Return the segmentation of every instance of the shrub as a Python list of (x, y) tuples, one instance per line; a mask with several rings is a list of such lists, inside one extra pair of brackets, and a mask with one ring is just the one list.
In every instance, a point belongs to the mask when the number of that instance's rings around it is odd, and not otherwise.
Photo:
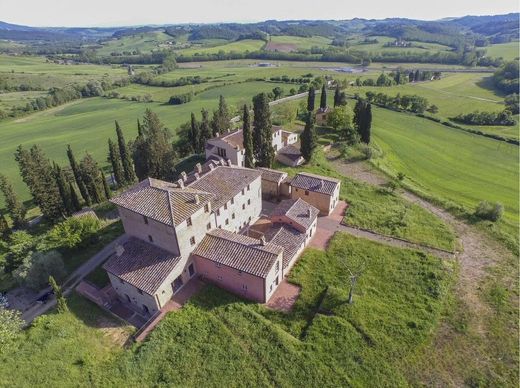
[(192, 94), (190, 93), (185, 93), (187, 94), (175, 95), (170, 97), (169, 102), (170, 105), (180, 105), (191, 101), (192, 98)]
[(369, 160), (371, 159), (373, 155), (373, 151), (371, 147), (367, 145), (364, 144), (359, 147), (361, 147), (361, 151), (365, 157), (365, 159)]
[(101, 223), (97, 218), (91, 217), (82, 217), (78, 218), (70, 218), (54, 227), (47, 235), (46, 240), (49, 248), (55, 248), (60, 247), (73, 248), (87, 245), (92, 242), (94, 237), (101, 227)]
[(61, 279), (65, 276), (66, 272), (61, 254), (57, 250), (53, 250), (46, 252), (35, 252), (30, 257), (26, 258), (22, 264), (13, 273), (13, 275), (18, 282), (32, 289), (39, 290), (46, 286), (48, 282), (49, 276)]
[(485, 220), (493, 221), (494, 222), (498, 221), (501, 217), (503, 213), (503, 206), (498, 202), (494, 204), (490, 203), (486, 201), (481, 201), (477, 207), (475, 211), (474, 215), (480, 219)]

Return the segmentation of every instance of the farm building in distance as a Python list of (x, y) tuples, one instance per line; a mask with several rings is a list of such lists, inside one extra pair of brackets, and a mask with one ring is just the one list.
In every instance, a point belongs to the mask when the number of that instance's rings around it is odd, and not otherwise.
[[(315, 234), (318, 214), (331, 204), (336, 204), (340, 184), (326, 177), (311, 176), (306, 184), (312, 194), (291, 198), (292, 189), (300, 190), (306, 176), (299, 174), (291, 182), (285, 173), (270, 169), (251, 169), (233, 165), (230, 160), (217, 157), (202, 165), (198, 164), (193, 172), (187, 174), (183, 172), (180, 179), (174, 183), (149, 178), (139, 183), (111, 200), (117, 207), (128, 239), (104, 265), (113, 288), (123, 302), (144, 313), (152, 315), (160, 310), (192, 278), (197, 276), (248, 299), (263, 303), (267, 302), (306, 246)], [(249, 232), (260, 217), (263, 210), (262, 197), (268, 194), (273, 198), (284, 198), (263, 223), (263, 231), (254, 237)], [(315, 182), (327, 182), (321, 188)]]
[[(217, 136), (207, 141), (205, 147), (205, 151), (206, 159), (208, 160), (212, 158), (219, 157), (229, 160), (235, 165), (244, 167), (245, 163), (245, 150), (243, 146), (243, 132), (241, 128), (237, 130), (228, 132)], [(292, 145), (298, 142), (298, 135), (295, 133), (283, 130), (280, 126), (272, 126), (272, 144), (274, 149), (277, 154), (285, 147)]]

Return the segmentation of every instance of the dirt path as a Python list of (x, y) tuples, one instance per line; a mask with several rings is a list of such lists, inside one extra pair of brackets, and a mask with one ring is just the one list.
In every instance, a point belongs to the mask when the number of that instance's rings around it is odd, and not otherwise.
[[(461, 298), (467, 305), (473, 318), (471, 322), (476, 333), (485, 334), (485, 317), (490, 311), (488, 305), (482, 301), (480, 294), (481, 283), (485, 279), (488, 269), (496, 263), (503, 257), (510, 254), (505, 248), (476, 229), (455, 218), (452, 214), (443, 209), (424, 200), (411, 192), (403, 191), (400, 195), (407, 200), (420, 206), (434, 214), (452, 226), (458, 238), (462, 251), (456, 253), (455, 257), (460, 265), (460, 273), (455, 287)], [(389, 181), (384, 175), (371, 166), (364, 162), (346, 163), (340, 160), (331, 158), (330, 161), (340, 174), (374, 185), (381, 185)]]

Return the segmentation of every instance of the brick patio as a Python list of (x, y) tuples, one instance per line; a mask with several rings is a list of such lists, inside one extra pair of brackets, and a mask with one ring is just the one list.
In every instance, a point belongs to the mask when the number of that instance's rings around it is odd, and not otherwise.
[(266, 304), (268, 308), (284, 312), (290, 312), (296, 301), (300, 293), (301, 288), (295, 285), (290, 283), (284, 279), (280, 284), (274, 293)]
[(315, 235), (309, 244), (309, 246), (315, 248), (325, 250), (327, 247), (329, 241), (336, 232), (342, 229), (341, 223), (344, 217), (346, 211), (348, 207), (347, 203), (343, 201), (339, 201), (338, 205), (330, 215), (321, 217), (318, 218), (317, 230)]

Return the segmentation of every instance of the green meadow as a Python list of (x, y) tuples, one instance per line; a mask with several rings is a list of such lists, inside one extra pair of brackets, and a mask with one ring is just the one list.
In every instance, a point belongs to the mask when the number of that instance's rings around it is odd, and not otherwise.
[(270, 41), (274, 43), (281, 44), (288, 44), (293, 45), (295, 49), (300, 50), (307, 50), (313, 47), (326, 47), (330, 45), (331, 39), (322, 36), (302, 37), (295, 36), (275, 35), (270, 36)]
[(226, 53), (231, 52), (235, 52), (258, 51), (265, 45), (265, 41), (260, 40), (247, 39), (228, 43), (211, 46), (207, 46), (203, 45), (199, 46), (195, 45), (189, 48), (176, 50), (177, 54), (192, 55), (197, 53), (200, 54), (213, 54), (217, 53), (221, 51)]
[(100, 47), (96, 48), (97, 54), (101, 56), (108, 56), (114, 52), (120, 52), (127, 51), (131, 52), (135, 51), (139, 51), (143, 53), (148, 53), (152, 51), (162, 49), (166, 42), (173, 41), (174, 38), (161, 31), (154, 31), (128, 36), (124, 36), (118, 39), (113, 39), (105, 41)]
[(363, 43), (363, 40), (359, 40), (351, 44), (352, 49), (374, 53), (385, 52), (417, 53), (426, 52), (446, 51), (452, 48), (440, 44), (411, 41), (412, 47), (389, 47), (384, 44), (393, 42), (397, 39), (391, 37), (383, 36), (369, 36), (368, 39), (377, 39), (378, 43)]
[(473, 210), (479, 202), (484, 200), (503, 203), (505, 211), (504, 215), (507, 222), (517, 226), (519, 219), (518, 167), (519, 147), (513, 145), (454, 129), (411, 115), (373, 107), (374, 117), (372, 127), (373, 139), (382, 152), (382, 157), (374, 160), (379, 167), (392, 173), (402, 172), (406, 174), (405, 182), (427, 195), (449, 201)]
[(520, 57), (520, 41), (511, 41), (513, 42), (498, 44), (493, 44), (489, 46), (485, 47), (486, 55), (492, 57), (501, 57), (507, 60), (512, 60)]

